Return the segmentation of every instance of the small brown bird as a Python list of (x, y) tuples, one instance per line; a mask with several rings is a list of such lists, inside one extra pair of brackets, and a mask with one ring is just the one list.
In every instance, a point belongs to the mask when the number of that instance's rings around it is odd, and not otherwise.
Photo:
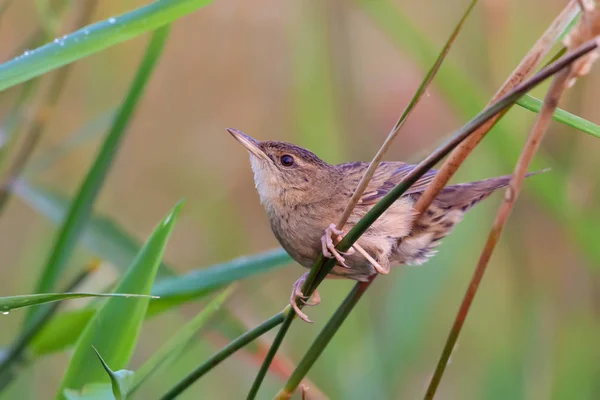
[[(258, 141), (235, 129), (227, 129), (249, 152), (256, 187), (269, 219), (272, 230), (281, 245), (293, 259), (305, 267), (310, 268), (321, 251), (327, 257), (335, 257), (338, 264), (331, 270), (332, 275), (365, 282), (373, 274), (388, 274), (391, 265), (420, 265), (436, 253), (435, 248), (452, 230), (470, 208), (490, 195), (494, 190), (507, 186), (512, 176), (504, 176), (473, 182), (446, 186), (417, 222), (413, 224), (416, 215), (413, 205), (436, 174), (437, 170), (431, 170), (422, 177), (376, 221), (347, 253), (341, 254), (335, 249), (335, 243), (344, 232), (336, 230), (334, 222), (338, 220), (368, 166), (366, 162), (353, 162), (335, 165), (328, 164), (309, 151), (293, 144), (276, 141)], [(370, 209), (411, 171), (416, 166), (400, 162), (382, 162), (378, 168), (347, 223), (348, 229), (352, 228)], [(294, 284), (290, 302), (302, 320), (310, 322), (296, 305), (296, 299), (300, 298), (308, 305), (316, 305), (320, 300), (316, 291), (312, 303), (308, 303), (300, 290), (308, 272)]]

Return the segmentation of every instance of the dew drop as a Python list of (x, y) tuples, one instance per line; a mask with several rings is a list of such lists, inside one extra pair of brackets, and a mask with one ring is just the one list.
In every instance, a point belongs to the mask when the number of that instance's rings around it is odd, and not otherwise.
[(3, 311), (2, 314), (4, 315), (8, 315), (9, 313), (9, 311)]
[(113, 17), (112, 17), (108, 19), (108, 21), (110, 24), (114, 24), (116, 21), (117, 20)]
[(59, 43), (59, 39), (57, 37), (55, 40), (54, 38), (54, 43)]

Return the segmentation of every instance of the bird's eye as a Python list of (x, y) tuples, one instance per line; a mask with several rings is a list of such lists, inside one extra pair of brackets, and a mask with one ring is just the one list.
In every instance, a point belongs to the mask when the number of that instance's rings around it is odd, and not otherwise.
[(288, 167), (293, 165), (294, 163), (294, 158), (290, 155), (285, 154), (280, 157), (281, 164), (284, 166)]

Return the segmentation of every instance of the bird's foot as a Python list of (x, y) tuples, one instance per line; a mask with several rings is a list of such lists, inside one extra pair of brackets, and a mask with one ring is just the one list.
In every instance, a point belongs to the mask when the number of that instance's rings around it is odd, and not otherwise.
[(321, 239), (323, 255), (329, 258), (335, 258), (341, 266), (349, 268), (341, 254), (346, 255), (352, 255), (357, 251), (365, 257), (370, 262), (377, 272), (379, 274), (388, 274), (390, 270), (389, 265), (385, 267), (383, 266), (377, 261), (365, 250), (358, 243), (354, 243), (352, 247), (346, 252), (340, 252), (335, 247), (333, 236), (338, 244), (344, 234), (344, 232), (336, 228), (335, 224), (330, 224), (325, 230), (325, 232)]
[(292, 292), (290, 298), (290, 304), (300, 319), (306, 322), (310, 323), (314, 322), (308, 318), (306, 314), (301, 311), (297, 304), (297, 300), (299, 300), (307, 306), (315, 306), (319, 304), (321, 300), (319, 293), (315, 290), (312, 295), (313, 299), (311, 303), (308, 300), (308, 296), (305, 296), (302, 291), (302, 287), (305, 282), (307, 277), (309, 273), (307, 272), (300, 277), (293, 285)]
[[(346, 268), (350, 268), (345, 262), (345, 260), (342, 254), (347, 256), (355, 253), (355, 249), (351, 248), (346, 252), (341, 252), (335, 248), (335, 244), (339, 243), (344, 234), (342, 230), (337, 229), (335, 224), (331, 223), (325, 230), (324, 234), (321, 238), (322, 250), (324, 256), (328, 258), (335, 258), (341, 266)], [(334, 244), (334, 237), (336, 242)]]

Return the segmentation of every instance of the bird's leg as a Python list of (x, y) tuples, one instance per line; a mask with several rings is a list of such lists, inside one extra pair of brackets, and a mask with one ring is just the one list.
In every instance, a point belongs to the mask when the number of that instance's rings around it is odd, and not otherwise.
[(351, 248), (346, 252), (341, 252), (336, 249), (333, 240), (334, 235), (338, 243), (340, 239), (339, 236), (343, 236), (344, 232), (336, 228), (336, 225), (332, 223), (325, 230), (325, 234), (321, 237), (322, 251), (324, 256), (328, 258), (335, 258), (341, 266), (346, 268), (350, 268), (345, 262), (345, 260), (341, 254), (347, 255), (351, 255), (355, 252), (353, 248)]
[(365, 250), (357, 243), (356, 242), (353, 246), (355, 249), (367, 259), (379, 274), (388, 274), (390, 270), (390, 269), (389, 262), (388, 264), (387, 262), (385, 266), (383, 266), (378, 262)]
[(297, 304), (298, 299), (303, 302), (307, 306), (315, 306), (319, 304), (321, 300), (320, 296), (316, 290), (313, 293), (313, 301), (308, 303), (308, 296), (305, 296), (302, 291), (302, 287), (305, 282), (309, 272), (305, 272), (293, 285), (293, 289), (290, 298), (290, 304), (300, 319), (306, 322), (310, 323), (314, 322), (308, 318), (306, 314), (301, 311)]

